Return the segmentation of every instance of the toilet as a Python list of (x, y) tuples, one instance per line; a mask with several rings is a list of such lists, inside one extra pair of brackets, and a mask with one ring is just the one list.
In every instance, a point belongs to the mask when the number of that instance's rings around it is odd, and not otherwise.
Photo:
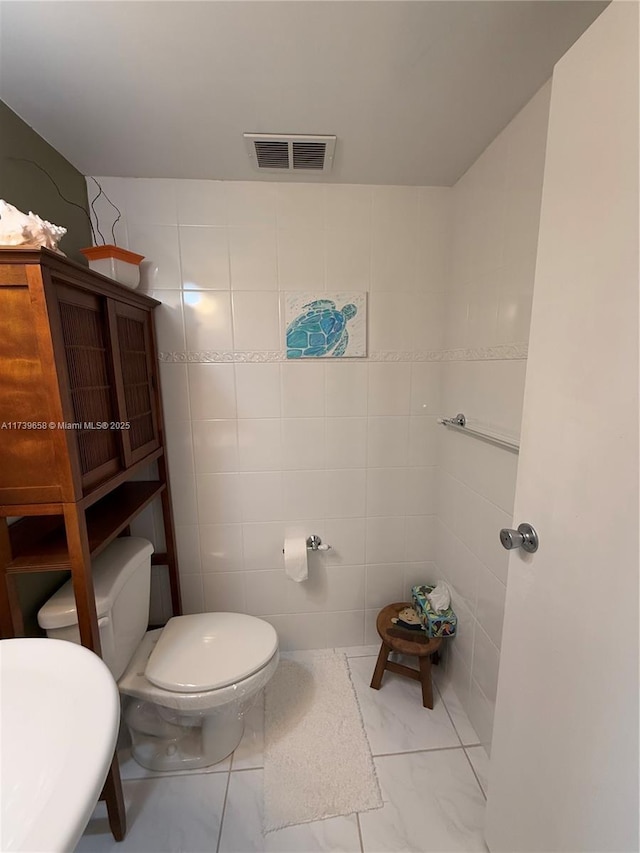
[[(164, 628), (148, 631), (152, 544), (138, 537), (117, 538), (91, 563), (103, 659), (116, 679), (123, 701), (123, 717), (131, 737), (133, 758), (142, 766), (158, 772), (210, 766), (224, 759), (238, 746), (244, 731), (244, 716), (275, 671), (279, 660), (277, 632), (263, 619), (239, 613), (205, 613), (170, 618)], [(39, 609), (38, 622), (50, 637), (80, 643), (76, 605), (70, 580)]]

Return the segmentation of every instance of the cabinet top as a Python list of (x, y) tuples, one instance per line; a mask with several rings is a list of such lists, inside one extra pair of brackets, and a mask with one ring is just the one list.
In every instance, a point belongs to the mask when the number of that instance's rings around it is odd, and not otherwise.
[(71, 260), (63, 255), (45, 248), (24, 246), (6, 247), (0, 247), (0, 264), (38, 265), (74, 284), (86, 287), (96, 292), (148, 308), (154, 308), (161, 303), (157, 300), (145, 294), (126, 287), (108, 277), (96, 272), (81, 264)]

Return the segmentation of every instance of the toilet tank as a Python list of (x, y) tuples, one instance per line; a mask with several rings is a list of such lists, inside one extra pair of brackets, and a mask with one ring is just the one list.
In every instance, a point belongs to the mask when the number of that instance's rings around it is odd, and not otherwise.
[[(146, 539), (134, 537), (122, 537), (115, 540), (97, 557), (92, 561), (92, 572), (103, 659), (117, 680), (123, 673), (147, 630), (149, 615), (152, 544)], [(76, 605), (72, 584), (70, 579), (43, 605), (38, 614), (38, 621), (49, 637), (80, 643)]]

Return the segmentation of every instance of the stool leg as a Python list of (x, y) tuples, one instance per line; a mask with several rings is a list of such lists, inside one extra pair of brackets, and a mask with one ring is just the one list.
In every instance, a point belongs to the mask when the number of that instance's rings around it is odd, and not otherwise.
[(433, 709), (433, 697), (431, 677), (431, 663), (430, 656), (419, 657), (420, 676), (422, 688), (423, 706), (429, 709)]
[(386, 666), (388, 657), (392, 649), (383, 642), (378, 656), (370, 687), (377, 690), (381, 688), (382, 679)]

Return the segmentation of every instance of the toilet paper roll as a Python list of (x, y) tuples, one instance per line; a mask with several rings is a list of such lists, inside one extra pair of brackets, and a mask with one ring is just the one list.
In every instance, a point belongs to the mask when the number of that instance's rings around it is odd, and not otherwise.
[(306, 538), (302, 537), (295, 538), (286, 538), (284, 544), (284, 560), (285, 572), (288, 577), (297, 582), (301, 582), (306, 580), (308, 576), (308, 567)]

